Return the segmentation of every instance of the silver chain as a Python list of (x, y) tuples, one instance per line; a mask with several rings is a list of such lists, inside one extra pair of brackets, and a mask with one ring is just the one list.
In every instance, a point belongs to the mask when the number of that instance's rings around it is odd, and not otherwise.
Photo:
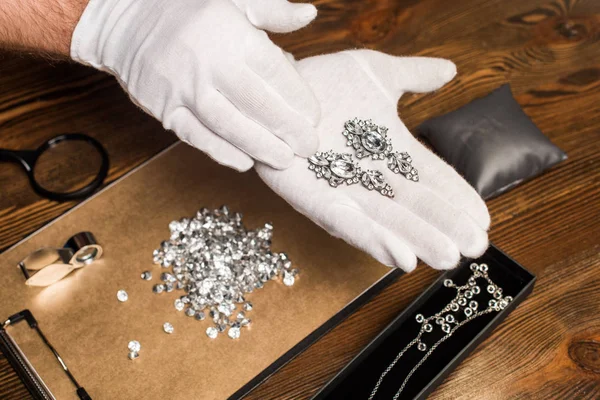
[[(474, 263), (469, 268), (474, 272), (473, 276), (469, 278), (469, 284), (458, 286), (448, 279), (444, 281), (444, 286), (454, 288), (458, 291), (454, 299), (439, 312), (425, 319), (421, 314), (417, 314), (417, 322), (422, 323), (421, 329), (418, 335), (400, 351), (394, 359), (382, 373), (370, 394), (367, 400), (373, 400), (380, 386), (388, 373), (394, 368), (397, 363), (407, 351), (417, 343), (422, 346), (421, 338), (424, 332), (431, 332), (432, 327), (428, 322), (432, 320), (438, 320), (444, 312), (459, 311), (451, 306), (461, 303), (457, 300), (464, 297), (466, 292), (471, 292), (473, 288), (477, 287), (475, 294), (479, 294), (479, 287), (471, 281), (477, 278), (482, 278), (486, 280), (488, 285), (488, 293), (492, 294), (493, 298), (488, 302), (489, 306), (484, 310), (467, 314), (467, 318), (460, 322), (452, 320), (448, 323), (456, 322), (456, 325), (450, 330), (446, 330), (446, 335), (437, 341), (407, 375), (392, 400), (397, 400), (411, 377), (422, 365), (441, 343), (447, 340), (457, 330), (469, 322), (479, 317), (494, 311), (499, 311), (505, 308), (512, 299), (510, 296), (502, 297), (502, 289), (495, 285), (492, 280), (488, 277), (487, 272), (488, 268), (486, 264), (478, 265)], [(470, 311), (475, 311), (477, 306), (475, 301), (475, 309), (469, 304)], [(442, 322), (442, 328), (447, 324)], [(420, 346), (419, 350), (424, 350)], [(472, 293), (469, 298), (473, 297)]]
[(404, 389), (407, 383), (410, 378), (418, 368), (422, 365), (438, 346), (446, 340), (459, 328), (465, 324), (478, 317), (489, 313), (494, 310), (492, 308), (488, 308), (487, 310), (481, 311), (457, 324), (453, 330), (433, 345), (426, 355), (422, 358), (419, 362), (407, 375), (405, 379), (396, 394), (394, 395), (393, 400), (397, 400)]

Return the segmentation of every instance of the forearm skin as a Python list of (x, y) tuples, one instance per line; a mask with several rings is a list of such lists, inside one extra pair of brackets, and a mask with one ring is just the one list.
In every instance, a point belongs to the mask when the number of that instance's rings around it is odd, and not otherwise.
[(76, 25), (89, 0), (0, 0), (0, 48), (47, 55), (53, 57), (68, 57), (70, 53), (71, 38)]

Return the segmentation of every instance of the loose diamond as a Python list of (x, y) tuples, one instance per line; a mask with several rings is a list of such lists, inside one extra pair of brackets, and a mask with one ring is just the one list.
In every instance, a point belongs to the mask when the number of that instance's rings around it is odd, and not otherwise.
[(152, 275), (151, 271), (146, 271), (141, 274), (141, 278), (148, 281), (152, 279)]
[(251, 302), (247, 302), (243, 305), (243, 309), (246, 311), (251, 311), (253, 308), (253, 306)]
[(209, 338), (214, 339), (217, 337), (219, 332), (218, 331), (215, 327), (210, 327), (206, 329), (206, 334)]
[(185, 310), (185, 314), (190, 317), (193, 317), (195, 314), (196, 313), (194, 309), (192, 308), (188, 308)]
[(168, 322), (165, 322), (163, 325), (163, 330), (168, 334), (170, 334), (174, 332), (174, 328), (173, 325)]
[(293, 274), (286, 271), (284, 274), (283, 283), (287, 286), (293, 286), (295, 282), (295, 278)]
[(139, 342), (135, 340), (133, 340), (128, 343), (128, 349), (132, 352), (138, 353), (141, 349), (141, 346)]
[(181, 299), (176, 299), (174, 302), (175, 309), (178, 311), (182, 311), (184, 309), (185, 305)]
[(205, 313), (203, 312), (197, 312), (195, 316), (196, 319), (200, 321), (204, 320), (206, 317)]
[(159, 294), (157, 293), (161, 293), (165, 290), (164, 285), (160, 284), (157, 284), (153, 286), (153, 292)]
[(238, 327), (231, 327), (228, 332), (228, 336), (232, 339), (238, 339), (240, 336), (240, 328)]
[(118, 301), (122, 302), (126, 302), (128, 299), (128, 295), (126, 291), (124, 290), (119, 290), (117, 293), (117, 297)]

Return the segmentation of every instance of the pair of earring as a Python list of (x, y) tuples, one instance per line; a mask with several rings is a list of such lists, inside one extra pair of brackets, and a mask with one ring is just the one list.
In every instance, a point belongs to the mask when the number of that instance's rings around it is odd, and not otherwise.
[[(364, 121), (356, 118), (345, 123), (343, 134), (347, 139), (347, 145), (354, 147), (358, 159), (370, 156), (375, 160), (388, 160), (387, 164), (389, 169), (396, 173), (401, 174), (406, 178), (415, 182), (419, 180), (417, 171), (412, 165), (412, 160), (409, 154), (405, 152), (393, 152), (391, 141), (387, 136), (387, 128), (375, 124), (370, 120)], [(382, 173), (377, 170), (363, 170), (349, 153), (336, 153), (331, 150), (326, 152), (319, 152), (308, 158), (309, 170), (314, 171), (318, 179), (322, 178), (328, 180), (332, 188), (344, 184), (351, 185), (360, 183), (369, 190), (375, 190), (386, 197), (394, 198), (393, 188), (385, 181)]]

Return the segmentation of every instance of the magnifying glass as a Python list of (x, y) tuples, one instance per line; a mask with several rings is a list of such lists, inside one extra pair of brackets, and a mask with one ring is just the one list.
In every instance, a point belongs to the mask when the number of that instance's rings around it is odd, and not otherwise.
[(36, 193), (43, 197), (53, 200), (64, 201), (85, 198), (101, 186), (108, 174), (109, 162), (108, 154), (102, 145), (92, 137), (79, 133), (58, 135), (47, 141), (35, 150), (16, 150), (0, 149), (0, 162), (17, 162), (25, 169), (31, 185)]

